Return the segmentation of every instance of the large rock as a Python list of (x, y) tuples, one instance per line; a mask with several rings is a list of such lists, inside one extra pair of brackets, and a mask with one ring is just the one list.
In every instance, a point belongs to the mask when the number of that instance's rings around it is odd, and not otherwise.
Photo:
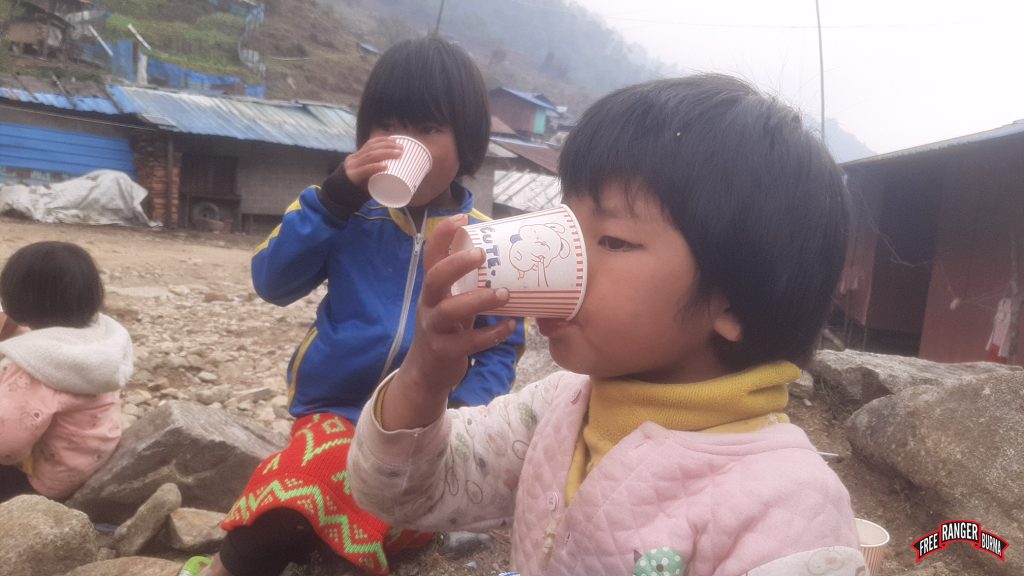
[(284, 436), (261, 427), (234, 420), (221, 410), (186, 401), (169, 401), (148, 413), (124, 433), (120, 445), (106, 465), (68, 500), (68, 505), (86, 512), (95, 521), (119, 524), (126, 519), (164, 483), (177, 484), (182, 496), (182, 505), (210, 510), (227, 511), (244, 488), (251, 473), (260, 461), (283, 447), (286, 441)]
[(176, 576), (181, 568), (181, 563), (157, 558), (141, 557), (125, 557), (87, 564), (67, 573), (66, 576)]
[(131, 518), (117, 528), (114, 534), (118, 555), (123, 557), (134, 556), (161, 530), (171, 513), (179, 508), (181, 504), (181, 494), (176, 485), (169, 483), (161, 486), (138, 510)]
[(172, 512), (167, 522), (167, 534), (169, 546), (175, 550), (191, 553), (198, 553), (216, 551), (227, 533), (219, 527), (224, 517), (223, 513), (209, 511), (190, 508), (181, 508)]
[(934, 362), (911, 357), (869, 353), (850, 350), (842, 351), (821, 350), (817, 353), (808, 370), (835, 408), (851, 411), (875, 399), (914, 387), (923, 385), (942, 386), (958, 383), (983, 374), (1017, 372), (1024, 370), (1020, 367), (984, 362), (950, 364)]
[(86, 515), (41, 496), (20, 496), (0, 504), (0, 574), (43, 576), (59, 576), (80, 565), (96, 561), (98, 549), (92, 525)]
[[(1024, 442), (1024, 371), (991, 374), (944, 386), (919, 386), (873, 401), (854, 413), (847, 423), (849, 439), (855, 452), (869, 461), (896, 471), (921, 489), (931, 508), (950, 520), (968, 519), (979, 522), (984, 530), (996, 534), (1011, 544), (1024, 543)], [(1024, 574), (1024, 555), (1015, 554), (1010, 547), (1005, 564), (997, 561), (984, 563), (988, 574)], [(951, 545), (948, 550), (976, 556), (982, 554), (966, 545)], [(994, 560), (980, 557), (971, 560)]]

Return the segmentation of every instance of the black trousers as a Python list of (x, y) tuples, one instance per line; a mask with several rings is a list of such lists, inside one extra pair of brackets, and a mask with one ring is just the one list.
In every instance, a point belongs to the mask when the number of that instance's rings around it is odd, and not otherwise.
[(27, 475), (19, 468), (15, 466), (10, 466), (0, 465), (0, 502), (4, 502), (17, 496), (25, 494), (37, 494), (29, 482)]
[(251, 525), (235, 528), (227, 533), (220, 550), (220, 559), (226, 569), (235, 576), (279, 576), (290, 562), (306, 564), (314, 551), (334, 555), (329, 547), (319, 539), (311, 525), (302, 514), (291, 509), (281, 508), (268, 511), (255, 520)]

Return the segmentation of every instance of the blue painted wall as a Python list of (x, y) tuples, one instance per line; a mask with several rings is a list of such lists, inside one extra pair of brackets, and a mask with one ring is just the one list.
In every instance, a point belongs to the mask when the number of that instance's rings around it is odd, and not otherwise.
[[(104, 169), (120, 170), (135, 179), (135, 172), (131, 149), (127, 139), (46, 128), (40, 128), (26, 125), (0, 122), (0, 180), (43, 180), (58, 181), (63, 178), (47, 178), (42, 174), (63, 175), (69, 178), (80, 176), (95, 170)], [(33, 175), (27, 178), (19, 175)]]

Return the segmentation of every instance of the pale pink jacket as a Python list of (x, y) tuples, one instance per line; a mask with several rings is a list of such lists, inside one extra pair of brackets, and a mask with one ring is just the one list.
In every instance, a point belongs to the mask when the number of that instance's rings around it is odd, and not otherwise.
[(85, 328), (48, 328), (29, 331), (0, 343), (0, 465), (21, 465), (30, 460), (29, 481), (38, 494), (53, 498), (66, 498), (79, 487), (110, 457), (121, 437), (120, 410), (120, 391), (127, 383), (132, 372), (132, 348), (130, 336), (120, 324), (101, 314), (95, 323)]
[(564, 497), (568, 468), (588, 404), (589, 378), (562, 371), (482, 407), (451, 410), (429, 427), (408, 431), (384, 432), (373, 417), (374, 395), (360, 418), (349, 460), (350, 485), (360, 506), (399, 526), (442, 531), (459, 529), (482, 530), (512, 522), (512, 568), (526, 576), (672, 574), (691, 576), (854, 576), (864, 574), (848, 492), (796, 425), (775, 424), (754, 433), (720, 434), (670, 431), (648, 421), (616, 445), (588, 475), (569, 505)]

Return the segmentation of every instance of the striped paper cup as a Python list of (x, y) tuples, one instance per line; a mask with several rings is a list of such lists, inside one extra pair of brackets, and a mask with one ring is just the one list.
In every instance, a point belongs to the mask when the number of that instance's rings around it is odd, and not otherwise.
[(881, 576), (883, 563), (890, 539), (889, 533), (881, 526), (873, 522), (859, 518), (855, 519), (860, 548), (868, 568), (870, 576)]
[(386, 161), (386, 170), (370, 177), (368, 184), (369, 193), (378, 203), (391, 208), (400, 208), (406, 206), (411, 200), (417, 188), (430, 170), (432, 165), (432, 158), (427, 148), (421, 142), (405, 136), (390, 136), (402, 144), (403, 152), (399, 158)]
[(520, 215), (493, 221), (465, 226), (458, 231), (452, 246), (453, 251), (481, 247), (486, 255), (484, 263), (475, 271), (461, 278), (452, 288), (454, 295), (478, 288), (508, 288), (511, 297), (507, 304), (485, 314), (528, 317), (572, 319), (579, 310), (585, 293), (587, 260), (584, 242), (578, 222), (568, 206), (562, 205), (553, 209)]

